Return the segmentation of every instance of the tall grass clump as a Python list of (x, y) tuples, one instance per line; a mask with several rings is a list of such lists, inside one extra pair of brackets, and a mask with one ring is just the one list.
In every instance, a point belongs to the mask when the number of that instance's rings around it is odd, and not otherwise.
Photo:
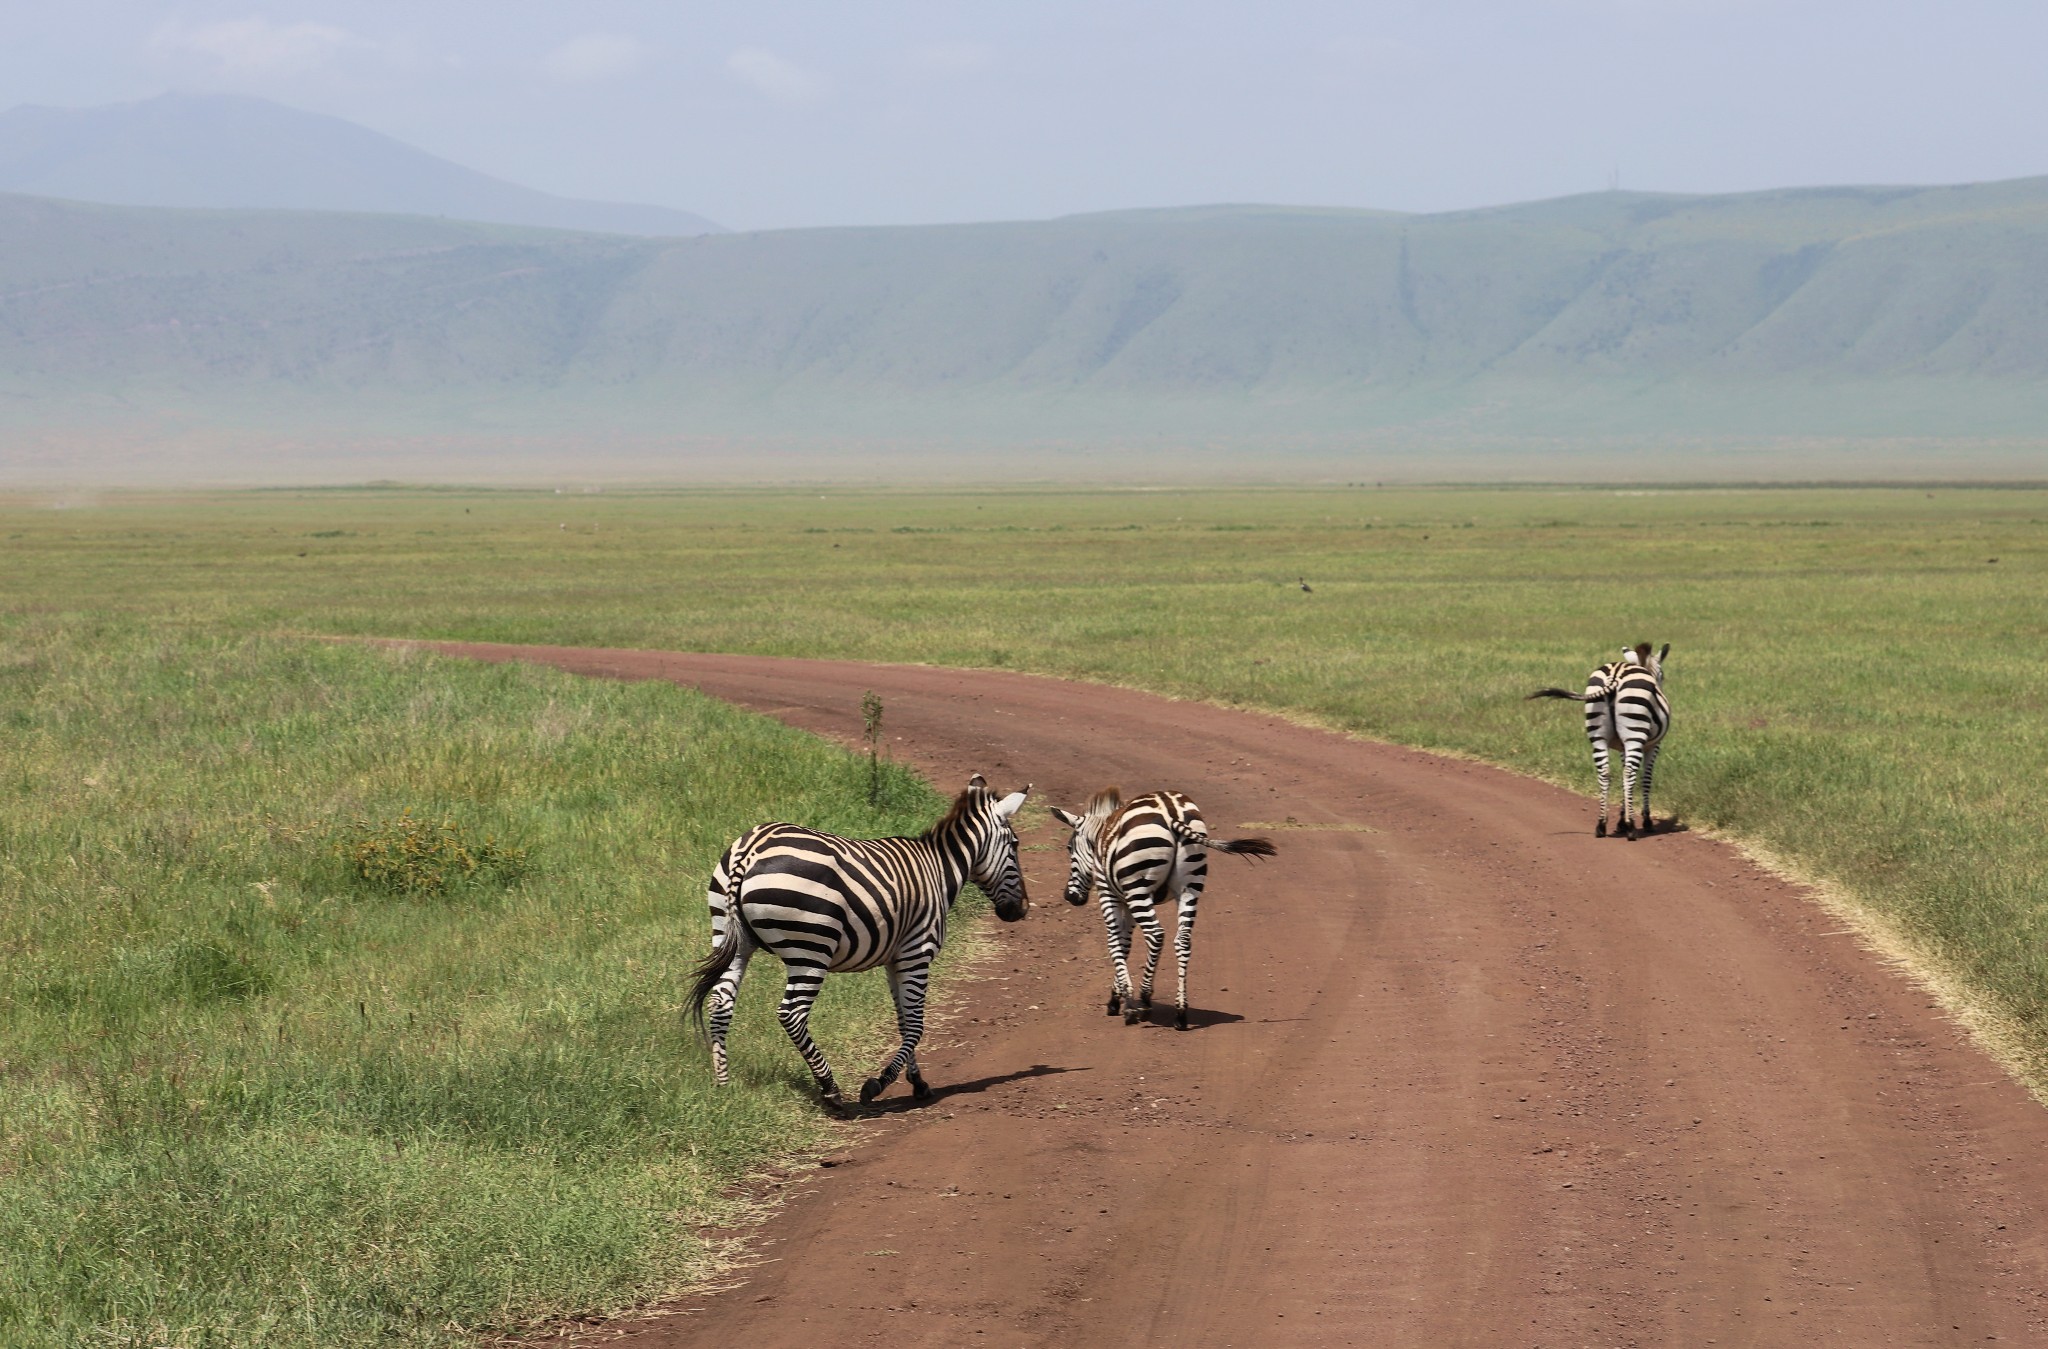
[(346, 860), (353, 874), (368, 887), (410, 895), (443, 895), (452, 889), (514, 883), (525, 873), (527, 850), (489, 835), (479, 836), (458, 821), (447, 817), (435, 825), (416, 818), (409, 807), (393, 819), (352, 821), (335, 844), (337, 854)]
[[(240, 1346), (424, 1343), (652, 1297), (703, 1270), (697, 1230), (747, 1170), (824, 1137), (805, 1072), (769, 1015), (773, 979), (748, 989), (735, 1049), (738, 1089), (714, 1094), (703, 1053), (677, 1024), (684, 977), (707, 943), (703, 882), (717, 850), (747, 824), (784, 816), (855, 834), (922, 829), (941, 804), (927, 788), (885, 764), (871, 805), (868, 763), (807, 736), (665, 684), (626, 685), (294, 641), (64, 621), (16, 613), (0, 629), (6, 738), (0, 752), (0, 1205), (0, 1345)], [(886, 991), (871, 979), (832, 980), (816, 1025), (843, 1053), (869, 1048), (888, 1020)]]

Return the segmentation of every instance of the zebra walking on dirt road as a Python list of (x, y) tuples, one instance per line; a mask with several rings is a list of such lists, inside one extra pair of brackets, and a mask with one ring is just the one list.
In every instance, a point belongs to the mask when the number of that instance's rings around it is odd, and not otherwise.
[(1592, 749), (1600, 793), (1600, 812), (1595, 835), (1604, 838), (1608, 832), (1609, 749), (1620, 748), (1623, 754), (1622, 817), (1617, 829), (1633, 842), (1638, 836), (1633, 802), (1639, 788), (1642, 833), (1652, 832), (1650, 798), (1655, 763), (1671, 721), (1671, 707), (1662, 688), (1662, 663), (1671, 648), (1669, 642), (1653, 655), (1649, 642), (1623, 649), (1622, 658), (1591, 671), (1583, 695), (1556, 688), (1541, 689), (1528, 698), (1559, 698), (1584, 703), (1585, 731)]
[[(1122, 1010), (1126, 1024), (1137, 1024), (1151, 1004), (1155, 974), (1165, 938), (1155, 907), (1170, 898), (1178, 901), (1175, 943), (1179, 977), (1175, 1026), (1187, 1030), (1187, 979), (1197, 907), (1206, 881), (1208, 851), (1255, 857), (1276, 855), (1271, 841), (1256, 837), (1225, 841), (1211, 840), (1198, 807), (1187, 796), (1171, 791), (1147, 793), (1124, 804), (1116, 787), (1097, 792), (1080, 815), (1054, 807), (1051, 813), (1070, 828), (1070, 872), (1064, 898), (1072, 905), (1082, 905), (1097, 888), (1115, 977), (1106, 1009), (1111, 1016)], [(1134, 926), (1145, 934), (1147, 954), (1142, 981), (1134, 996), (1128, 962)]]
[(836, 1111), (846, 1106), (829, 1064), (807, 1030), (810, 1013), (827, 974), (885, 967), (898, 1017), (901, 1046), (859, 1093), (869, 1103), (906, 1071), (915, 1096), (931, 1095), (914, 1056), (924, 1028), (924, 1003), (930, 966), (941, 948), (951, 908), (968, 879), (990, 896), (998, 916), (1008, 923), (1023, 919), (1029, 907), (1012, 820), (1030, 788), (998, 797), (977, 773), (942, 818), (920, 837), (851, 840), (781, 822), (760, 825), (731, 844), (714, 869), (707, 892), (714, 948), (697, 972), (688, 1013), (700, 1026), (708, 1025), (715, 1079), (722, 1086), (730, 1080), (725, 1042), (748, 961), (757, 949), (768, 949), (786, 965), (786, 983), (777, 1018), (813, 1073), (825, 1103)]

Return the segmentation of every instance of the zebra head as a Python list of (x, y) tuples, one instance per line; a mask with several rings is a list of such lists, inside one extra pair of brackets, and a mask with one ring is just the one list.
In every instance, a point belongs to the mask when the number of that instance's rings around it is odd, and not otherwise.
[(1651, 643), (1643, 642), (1632, 648), (1623, 647), (1623, 662), (1641, 666), (1648, 671), (1661, 687), (1662, 675), (1662, 662), (1669, 652), (1671, 644), (1665, 643), (1660, 651), (1653, 653)]
[(1030, 791), (1029, 783), (1021, 790), (998, 798), (981, 775), (975, 774), (956, 806), (979, 826), (969, 854), (969, 877), (991, 900), (998, 917), (1008, 923), (1024, 918), (1030, 906), (1019, 859), (1019, 845), (1012, 821)]
[(1052, 808), (1053, 815), (1071, 830), (1069, 843), (1070, 869), (1064, 897), (1072, 905), (1079, 906), (1085, 904), (1099, 881), (1098, 841), (1107, 822), (1122, 807), (1118, 788), (1110, 787), (1096, 793), (1083, 813), (1075, 814), (1056, 807)]

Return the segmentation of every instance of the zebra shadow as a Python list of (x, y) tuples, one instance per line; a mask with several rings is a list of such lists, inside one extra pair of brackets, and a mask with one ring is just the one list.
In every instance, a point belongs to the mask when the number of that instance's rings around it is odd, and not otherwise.
[[(1240, 1014), (1214, 1009), (1203, 1009), (1191, 1006), (1187, 1010), (1187, 1027), (1190, 1031), (1244, 1021), (1245, 1017)], [(1149, 1009), (1141, 1025), (1162, 1029), (1171, 1029), (1173, 1008), (1166, 1006)]]
[(869, 1104), (858, 1113), (868, 1116), (899, 1113), (923, 1109), (941, 1103), (954, 1096), (976, 1094), (1017, 1081), (1065, 1073), (1091, 1071), (1087, 1068), (1074, 1068), (1035, 1064), (1031, 1068), (950, 1084), (934, 1084), (931, 1095), (922, 1099), (906, 1095), (892, 1095)]
[[(1663, 818), (1653, 818), (1646, 828), (1640, 831), (1639, 838), (1647, 838), (1673, 834), (1690, 833), (1690, 826), (1683, 820), (1674, 816)], [(1611, 836), (1621, 837), (1620, 831)]]
[[(1678, 817), (1654, 818), (1648, 827), (1640, 832), (1639, 838), (1690, 833), (1690, 825)], [(1575, 837), (1590, 832), (1582, 828), (1550, 830), (1551, 837)], [(1610, 829), (1607, 839), (1626, 841), (1625, 832), (1616, 826)]]

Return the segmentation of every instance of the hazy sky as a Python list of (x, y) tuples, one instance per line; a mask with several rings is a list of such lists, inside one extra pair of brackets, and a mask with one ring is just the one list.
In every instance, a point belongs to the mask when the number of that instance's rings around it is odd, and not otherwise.
[(136, 99), (169, 90), (246, 92), (349, 118), (486, 172), (563, 194), (681, 206), (739, 228), (1039, 217), (1106, 208), (1251, 201), (1437, 210), (1566, 194), (1607, 186), (1703, 192), (1842, 182), (1947, 182), (2048, 174), (2048, 3), (2038, 0), (1276, 0), (1236, 5), (1209, 0), (1014, 0), (1010, 2), (563, 0), (220, 0), (0, 0), (0, 107), (26, 102), (75, 106)]

